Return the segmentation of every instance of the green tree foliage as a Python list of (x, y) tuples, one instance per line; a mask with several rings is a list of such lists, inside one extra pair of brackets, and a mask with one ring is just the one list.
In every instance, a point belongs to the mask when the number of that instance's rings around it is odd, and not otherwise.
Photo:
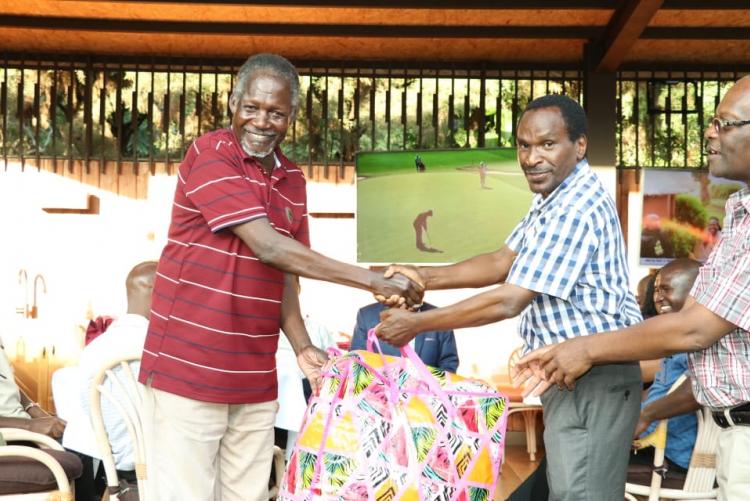
[(685, 194), (680, 194), (675, 196), (675, 219), (680, 222), (685, 223), (693, 227), (703, 229), (706, 225), (709, 217), (706, 209), (699, 199), (693, 195)]
[(672, 244), (676, 258), (686, 258), (691, 256), (699, 237), (689, 230), (678, 226), (674, 226), (669, 228), (666, 232)]

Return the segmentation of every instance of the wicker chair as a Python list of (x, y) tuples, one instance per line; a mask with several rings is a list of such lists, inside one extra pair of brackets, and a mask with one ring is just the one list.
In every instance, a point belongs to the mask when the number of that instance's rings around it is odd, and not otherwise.
[(284, 451), (277, 446), (274, 446), (273, 456), (272, 473), (271, 484), (269, 487), (269, 499), (273, 500), (277, 498), (281, 486), (281, 482), (285, 471), (285, 460)]
[[(68, 476), (60, 462), (42, 449), (56, 451), (60, 454), (66, 454), (60, 444), (47, 436), (16, 428), (0, 428), (0, 434), (5, 442), (32, 442), (40, 448), (24, 445), (10, 445), (0, 446), (0, 457), (28, 458), (42, 464), (51, 471), (57, 488), (40, 492), (29, 492), (25, 488), (23, 492), (0, 495), (0, 500), (8, 501), (12, 500), (35, 501), (39, 500), (60, 501), (73, 501), (73, 493)], [(34, 475), (27, 466), (23, 469), (25, 474)], [(15, 483), (25, 483), (23, 479), (16, 479)], [(80, 461), (78, 461), (78, 473), (80, 476)], [(74, 460), (79, 459), (71, 454)]]
[[(130, 363), (140, 360), (141, 352), (126, 354), (102, 364), (90, 387), (91, 420), (104, 467), (110, 499), (118, 499), (117, 495), (120, 489), (115, 463), (102, 415), (101, 397), (104, 396), (116, 410), (124, 422), (132, 442), (139, 497), (140, 501), (149, 501), (146, 473), (146, 458), (144, 433), (141, 420), (142, 400), (141, 386), (131, 368)], [(105, 385), (105, 379), (112, 384)]]
[[(523, 389), (515, 389), (515, 393), (511, 388), (503, 388), (509, 397), (509, 405), (508, 416), (513, 414), (520, 413), (523, 419), (526, 438), (527, 451), (531, 462), (536, 461), (537, 445), (537, 434), (536, 429), (537, 417), (543, 410), (542, 404), (524, 402), (522, 394)], [(511, 354), (508, 361), (508, 374), (511, 374), (513, 368), (521, 357), (523, 347), (517, 347)]]
[[(661, 487), (662, 477), (659, 472), (664, 463), (664, 452), (667, 436), (667, 419), (659, 421), (654, 432), (634, 443), (636, 447), (654, 446), (654, 464), (651, 485), (644, 485), (626, 483), (626, 499), (636, 501), (634, 495), (643, 496), (648, 496), (649, 501), (655, 501), (662, 499), (717, 500), (718, 490), (714, 486), (716, 474), (716, 453), (720, 429), (714, 422), (710, 411), (707, 407), (697, 411), (698, 425), (696, 440), (684, 484), (682, 489), (666, 488)], [(669, 392), (677, 388), (685, 378), (683, 376), (676, 381)]]
[[(129, 363), (140, 360), (141, 353), (132, 353), (112, 360), (102, 365), (91, 386), (91, 419), (105, 471), (110, 499), (116, 499), (119, 488), (119, 481), (114, 460), (102, 417), (101, 396), (107, 398), (118, 411), (124, 420), (133, 444), (135, 468), (140, 501), (151, 501), (146, 473), (146, 447), (141, 419), (142, 400), (141, 387)], [(278, 494), (285, 467), (284, 452), (274, 445), (272, 470), (273, 474), (269, 487), (269, 499), (275, 499)], [(107, 378), (112, 382), (110, 389), (103, 384)], [(113, 389), (122, 397), (118, 399), (113, 393)]]

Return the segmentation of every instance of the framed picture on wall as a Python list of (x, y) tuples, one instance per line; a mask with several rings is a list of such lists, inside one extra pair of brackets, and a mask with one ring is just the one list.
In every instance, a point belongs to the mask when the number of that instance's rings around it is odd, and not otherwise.
[(459, 261), (483, 253), (497, 250), (528, 210), (532, 195), (517, 162), (515, 148), (467, 149), (359, 153), (356, 158), (357, 178), (357, 254), (359, 263), (446, 263)]
[(646, 169), (644, 173), (643, 194), (643, 215), (641, 227), (640, 252), (640, 264), (644, 266), (660, 267), (675, 258), (687, 257), (702, 261), (707, 260), (721, 234), (726, 200), (731, 194), (743, 188), (743, 185), (737, 182), (711, 176), (708, 172), (670, 169)]

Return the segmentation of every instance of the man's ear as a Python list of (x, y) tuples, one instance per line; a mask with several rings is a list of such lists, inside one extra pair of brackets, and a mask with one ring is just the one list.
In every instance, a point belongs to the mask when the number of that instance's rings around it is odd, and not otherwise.
[(238, 99), (234, 93), (232, 93), (229, 100), (229, 107), (232, 114), (233, 116), (235, 113)]
[(581, 161), (586, 156), (587, 146), (587, 136), (581, 135), (576, 142), (576, 156), (578, 161)]

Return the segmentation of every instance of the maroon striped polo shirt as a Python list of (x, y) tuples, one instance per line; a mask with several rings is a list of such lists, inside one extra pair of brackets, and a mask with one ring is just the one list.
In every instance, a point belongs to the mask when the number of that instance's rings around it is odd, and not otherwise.
[(275, 356), (280, 328), (280, 312), (284, 276), (282, 272), (259, 261), (252, 252), (231, 230), (232, 226), (265, 217), (276, 231), (309, 246), (304, 174), (276, 149), (277, 164), (270, 177), (265, 174), (259, 162), (242, 150), (231, 129), (223, 129), (202, 135), (190, 147), (179, 169), (167, 244), (160, 258), (154, 287), (149, 328), (145, 343), (139, 380), (144, 383), (150, 378), (154, 388), (197, 400), (222, 403), (256, 403), (277, 399)]

